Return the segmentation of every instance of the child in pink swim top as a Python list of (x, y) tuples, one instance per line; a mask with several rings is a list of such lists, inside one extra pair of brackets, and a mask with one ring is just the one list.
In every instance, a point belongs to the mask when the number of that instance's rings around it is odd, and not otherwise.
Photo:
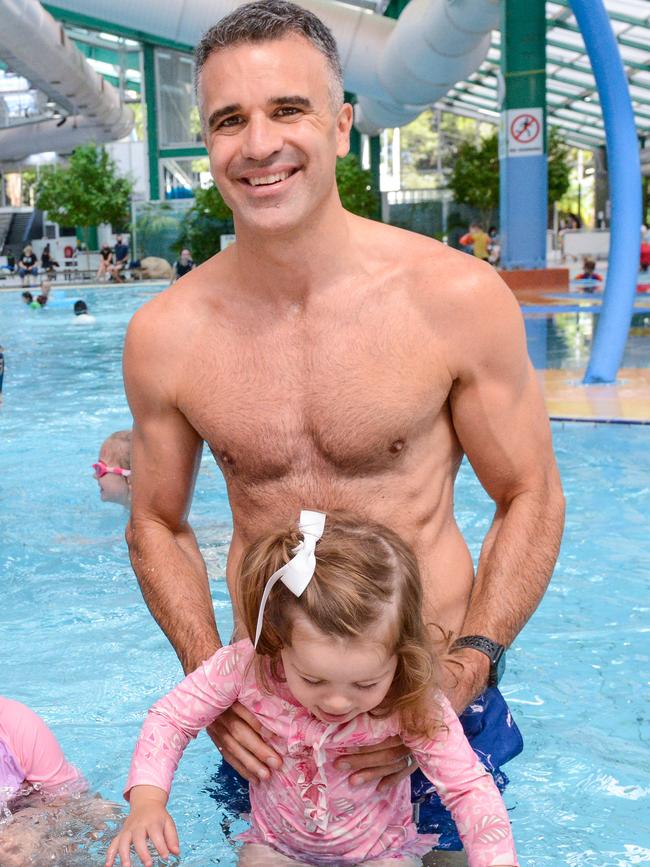
[[(81, 793), (87, 791), (87, 783), (77, 769), (67, 761), (54, 735), (39, 716), (20, 702), (0, 696), (0, 866), (5, 867), (24, 867), (28, 864), (59, 863), (58, 856), (70, 850), (71, 839), (66, 833), (66, 806), (80, 804)], [(48, 855), (39, 861), (39, 856), (46, 851)]]
[(437, 835), (418, 835), (412, 817), (408, 779), (384, 794), (375, 782), (352, 786), (348, 775), (335, 767), (334, 760), (349, 749), (378, 743), (398, 734), (440, 795), (458, 826), (470, 867), (513, 867), (518, 864), (507, 813), (497, 788), (468, 743), (455, 712), (437, 686), (437, 662), (422, 616), (422, 587), (414, 554), (396, 534), (381, 525), (364, 523), (348, 515), (302, 511), (298, 525), (255, 541), (243, 555), (236, 586), (237, 612), (250, 637), (218, 651), (151, 708), (136, 746), (125, 793), (132, 811), (107, 851), (107, 867), (119, 856), (123, 867), (129, 867), (132, 844), (145, 866), (153, 864), (145, 843), (149, 839), (163, 858), (179, 852), (177, 832), (166, 806), (174, 772), (187, 743), (237, 700), (252, 712), (270, 734), (268, 742), (282, 757), (283, 765), (265, 781), (251, 783), (251, 828), (243, 834), (239, 865), (338, 865), (366, 863), (412, 867), (438, 841)]
[(20, 702), (0, 696), (0, 804), (5, 805), (27, 784), (46, 790), (59, 790), (63, 787), (78, 789), (87, 787), (79, 771), (67, 761), (54, 735), (39, 716)]

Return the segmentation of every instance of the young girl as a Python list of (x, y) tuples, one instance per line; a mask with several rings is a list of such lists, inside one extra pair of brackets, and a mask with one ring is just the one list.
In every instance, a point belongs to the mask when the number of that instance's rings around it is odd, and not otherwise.
[(67, 761), (53, 733), (39, 716), (20, 702), (0, 696), (0, 866), (5, 867), (24, 867), (28, 864), (69, 863), (75, 843), (71, 836), (71, 830), (86, 826), (88, 839), (78, 840), (79, 845), (86, 844), (107, 821), (117, 819), (119, 810), (116, 806), (92, 795), (85, 780), (78, 770)]
[(388, 529), (343, 515), (303, 511), (297, 527), (259, 539), (244, 553), (236, 587), (238, 610), (250, 638), (222, 648), (150, 710), (136, 747), (126, 788), (132, 811), (107, 852), (106, 866), (113, 865), (117, 854), (128, 867), (132, 844), (145, 865), (153, 864), (145, 843), (148, 837), (163, 858), (179, 851), (176, 830), (166, 806), (174, 772), (187, 742), (237, 700), (254, 713), (271, 735), (268, 743), (283, 757), (283, 765), (267, 781), (251, 783), (252, 827), (242, 835), (241, 864), (336, 865), (365, 863), (411, 867), (437, 842), (437, 835), (418, 835), (412, 817), (408, 779), (384, 795), (373, 783), (352, 787), (348, 775), (334, 768), (334, 759), (351, 748), (379, 743), (398, 733), (453, 814), (471, 866), (518, 865), (506, 809), (492, 779), (475, 756), (449, 703), (436, 688), (436, 663), (422, 618), (422, 589), (415, 557), (398, 536)]

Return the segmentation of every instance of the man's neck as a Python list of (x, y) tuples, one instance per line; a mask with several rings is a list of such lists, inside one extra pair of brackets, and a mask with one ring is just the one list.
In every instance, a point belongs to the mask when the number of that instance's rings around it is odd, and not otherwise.
[(265, 235), (236, 225), (237, 241), (235, 249), (238, 277), (249, 292), (261, 295), (271, 303), (304, 303), (310, 295), (339, 281), (344, 276), (348, 275), (355, 262), (349, 216), (339, 204), (335, 207), (322, 208), (321, 214), (292, 231), (283, 234)]

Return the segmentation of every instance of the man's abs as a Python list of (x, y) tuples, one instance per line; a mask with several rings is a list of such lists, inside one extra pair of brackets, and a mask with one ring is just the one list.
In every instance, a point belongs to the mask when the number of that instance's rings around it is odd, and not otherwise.
[[(263, 496), (252, 496), (249, 490), (244, 492), (231, 483), (229, 489), (234, 529), (228, 561), (228, 581), (232, 599), (236, 598), (234, 585), (237, 568), (244, 548), (257, 537), (295, 521), (301, 509), (310, 508), (325, 511), (349, 511), (363, 518), (379, 522), (394, 530), (411, 545), (418, 559), (424, 592), (424, 615), (426, 621), (439, 627), (446, 633), (458, 631), (462, 625), (473, 581), (473, 568), (470, 553), (453, 517), (452, 477), (441, 486), (445, 489), (432, 509), (432, 498), (416, 497), (413, 489), (421, 487), (405, 477), (395, 476), (391, 473), (382, 481), (365, 478), (317, 480), (311, 476), (279, 480), (263, 486)], [(431, 489), (436, 482), (430, 478)]]

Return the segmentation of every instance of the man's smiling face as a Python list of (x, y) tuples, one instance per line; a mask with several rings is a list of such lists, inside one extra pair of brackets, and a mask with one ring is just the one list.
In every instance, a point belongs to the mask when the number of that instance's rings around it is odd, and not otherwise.
[(348, 153), (352, 107), (334, 108), (332, 94), (332, 74), (325, 56), (301, 36), (292, 34), (280, 39), (236, 45), (211, 54), (200, 72), (199, 99), (212, 175), (222, 195), (233, 211), (237, 223), (265, 234), (286, 233), (302, 225), (336, 192), (335, 169), (336, 157)]

